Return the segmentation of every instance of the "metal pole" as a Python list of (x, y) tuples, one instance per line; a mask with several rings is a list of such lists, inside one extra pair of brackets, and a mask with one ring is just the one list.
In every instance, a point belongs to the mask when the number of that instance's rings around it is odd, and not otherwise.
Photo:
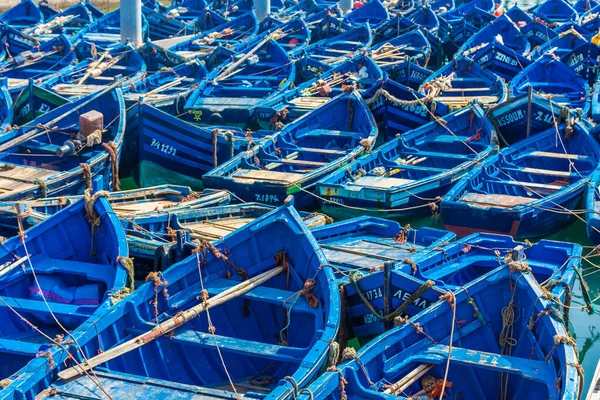
[(270, 11), (271, 1), (269, 0), (255, 0), (254, 2), (255, 14), (256, 14), (259, 21), (263, 20), (269, 15)]
[(351, 11), (353, 8), (353, 0), (340, 0), (339, 4), (341, 10), (344, 15)]
[(121, 0), (120, 16), (121, 38), (122, 43), (130, 42), (135, 48), (139, 47), (143, 44), (142, 29), (141, 0)]

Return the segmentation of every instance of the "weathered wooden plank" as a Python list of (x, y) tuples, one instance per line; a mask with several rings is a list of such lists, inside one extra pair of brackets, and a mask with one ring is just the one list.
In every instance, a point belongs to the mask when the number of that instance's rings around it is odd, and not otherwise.
[(491, 206), (505, 208), (510, 208), (529, 203), (535, 200), (535, 198), (524, 197), (520, 196), (514, 196), (502, 194), (484, 194), (467, 192), (460, 200), (463, 202), (476, 205)]

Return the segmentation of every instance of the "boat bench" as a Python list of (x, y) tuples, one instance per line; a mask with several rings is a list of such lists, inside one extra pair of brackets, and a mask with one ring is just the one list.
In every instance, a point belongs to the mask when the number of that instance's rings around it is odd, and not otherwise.
[(577, 160), (588, 159), (588, 156), (584, 155), (553, 152), (538, 151), (534, 151), (529, 153), (525, 153), (524, 156), (546, 157), (551, 158), (567, 159), (572, 160)]
[(511, 208), (530, 203), (538, 199), (531, 197), (516, 196), (503, 194), (485, 194), (468, 192), (461, 197), (460, 201), (466, 203), (476, 206), (483, 207), (488, 206), (488, 207)]
[(516, 181), (504, 180), (499, 181), (487, 181), (493, 183), (499, 183), (507, 185), (517, 186), (521, 186), (526, 188), (539, 189), (548, 190), (552, 190), (556, 191), (562, 189), (564, 186), (552, 184), (548, 184), (529, 182)]
[[(208, 348), (218, 348), (222, 351), (244, 355), (297, 364), (301, 363), (306, 354), (307, 350), (303, 348), (291, 347), (223, 336), (192, 330), (178, 329), (172, 336), (164, 337), (164, 341), (175, 344)], [(126, 331), (134, 335), (141, 335), (148, 332), (144, 330), (127, 328)]]
[(299, 134), (298, 137), (299, 138), (311, 136), (335, 136), (350, 137), (359, 139), (360, 132), (355, 132), (335, 130), (321, 129), (315, 129)]
[(0, 338), (0, 353), (8, 354), (27, 355), (34, 356), (39, 352), (40, 346), (49, 344), (50, 343), (38, 342), (28, 342), (27, 339), (17, 339), (19, 340), (12, 339)]
[(50, 309), (48, 307), (44, 301), (20, 298), (6, 297), (2, 296), (3, 302), (0, 302), (0, 308), (8, 308), (9, 307), (19, 312), (27, 312), (33, 314), (41, 314), (43, 315), (50, 314), (50, 311), (60, 320), (61, 317), (76, 318), (81, 319), (82, 322), (88, 318), (96, 310), (97, 306), (89, 306), (66, 304), (52, 302), (48, 302)]
[[(48, 258), (42, 255), (31, 257), (31, 263), (36, 273), (50, 274), (57, 273), (62, 273), (66, 275), (74, 275), (85, 276), (90, 281), (107, 282), (107, 269), (115, 268), (113, 266), (69, 260)], [(25, 262), (26, 269), (29, 270), (29, 262)], [(108, 275), (114, 275), (114, 271), (110, 271)]]
[[(255, 300), (282, 306), (284, 302), (294, 296), (295, 292), (269, 287), (259, 286), (239, 297), (251, 300)], [(196, 298), (201, 290), (200, 283), (195, 283), (183, 291), (169, 298), (169, 308), (181, 308), (189, 301)], [(219, 278), (209, 282), (205, 283), (205, 288), (208, 292), (210, 296), (214, 296), (236, 285), (240, 284), (240, 281)], [(320, 309), (311, 307), (303, 296), (296, 300), (292, 307), (293, 311), (308, 314), (320, 314)], [(286, 307), (290, 306), (291, 302), (287, 301)]]
[(525, 167), (520, 169), (516, 168), (505, 168), (506, 171), (512, 171), (532, 174), (550, 176), (568, 178), (578, 178), (581, 176), (575, 172), (564, 171), (552, 170), (536, 168), (529, 167)]
[(346, 155), (346, 151), (340, 150), (331, 149), (309, 148), (304, 147), (290, 148), (283, 147), (282, 150), (287, 150), (300, 152), (313, 153), (322, 154), (335, 155), (339, 155), (341, 156)]
[(284, 164), (295, 165), (301, 165), (319, 167), (326, 165), (327, 165), (327, 162), (324, 162), (305, 160), (283, 158), (281, 159), (268, 159), (264, 160), (265, 162), (272, 163)]

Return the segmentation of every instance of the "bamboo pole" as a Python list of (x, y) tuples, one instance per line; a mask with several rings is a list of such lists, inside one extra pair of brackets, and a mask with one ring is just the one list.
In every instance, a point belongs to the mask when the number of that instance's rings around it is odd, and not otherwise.
[(283, 271), (283, 267), (278, 267), (272, 270), (267, 271), (230, 288), (211, 298), (208, 302), (199, 304), (165, 321), (146, 333), (138, 336), (122, 344), (112, 348), (96, 356), (91, 358), (86, 362), (67, 369), (58, 373), (58, 376), (62, 379), (69, 379), (78, 376), (88, 370), (134, 350), (174, 330), (189, 321), (195, 318), (208, 309), (221, 304), (238, 297), (250, 291)]

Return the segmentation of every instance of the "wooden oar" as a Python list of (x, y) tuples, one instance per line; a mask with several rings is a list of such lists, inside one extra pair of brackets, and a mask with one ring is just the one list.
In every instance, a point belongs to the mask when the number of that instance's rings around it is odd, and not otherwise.
[(416, 368), (404, 377), (394, 384), (391, 385), (382, 393), (387, 394), (396, 394), (404, 392), (407, 388), (415, 382), (421, 377), (435, 366), (434, 364), (423, 364)]
[(2, 276), (11, 271), (22, 264), (29, 259), (29, 255), (27, 255), (17, 260), (9, 265), (5, 267), (0, 269), (0, 276)]
[(63, 371), (57, 375), (62, 379), (69, 379), (79, 375), (92, 368), (136, 349), (174, 330), (183, 324), (195, 318), (208, 309), (238, 297), (250, 291), (283, 271), (283, 267), (278, 267), (272, 270), (267, 271), (230, 288), (209, 299), (208, 303), (201, 303), (165, 321), (148, 332), (138, 336), (126, 342), (89, 359), (86, 363), (79, 364)]

